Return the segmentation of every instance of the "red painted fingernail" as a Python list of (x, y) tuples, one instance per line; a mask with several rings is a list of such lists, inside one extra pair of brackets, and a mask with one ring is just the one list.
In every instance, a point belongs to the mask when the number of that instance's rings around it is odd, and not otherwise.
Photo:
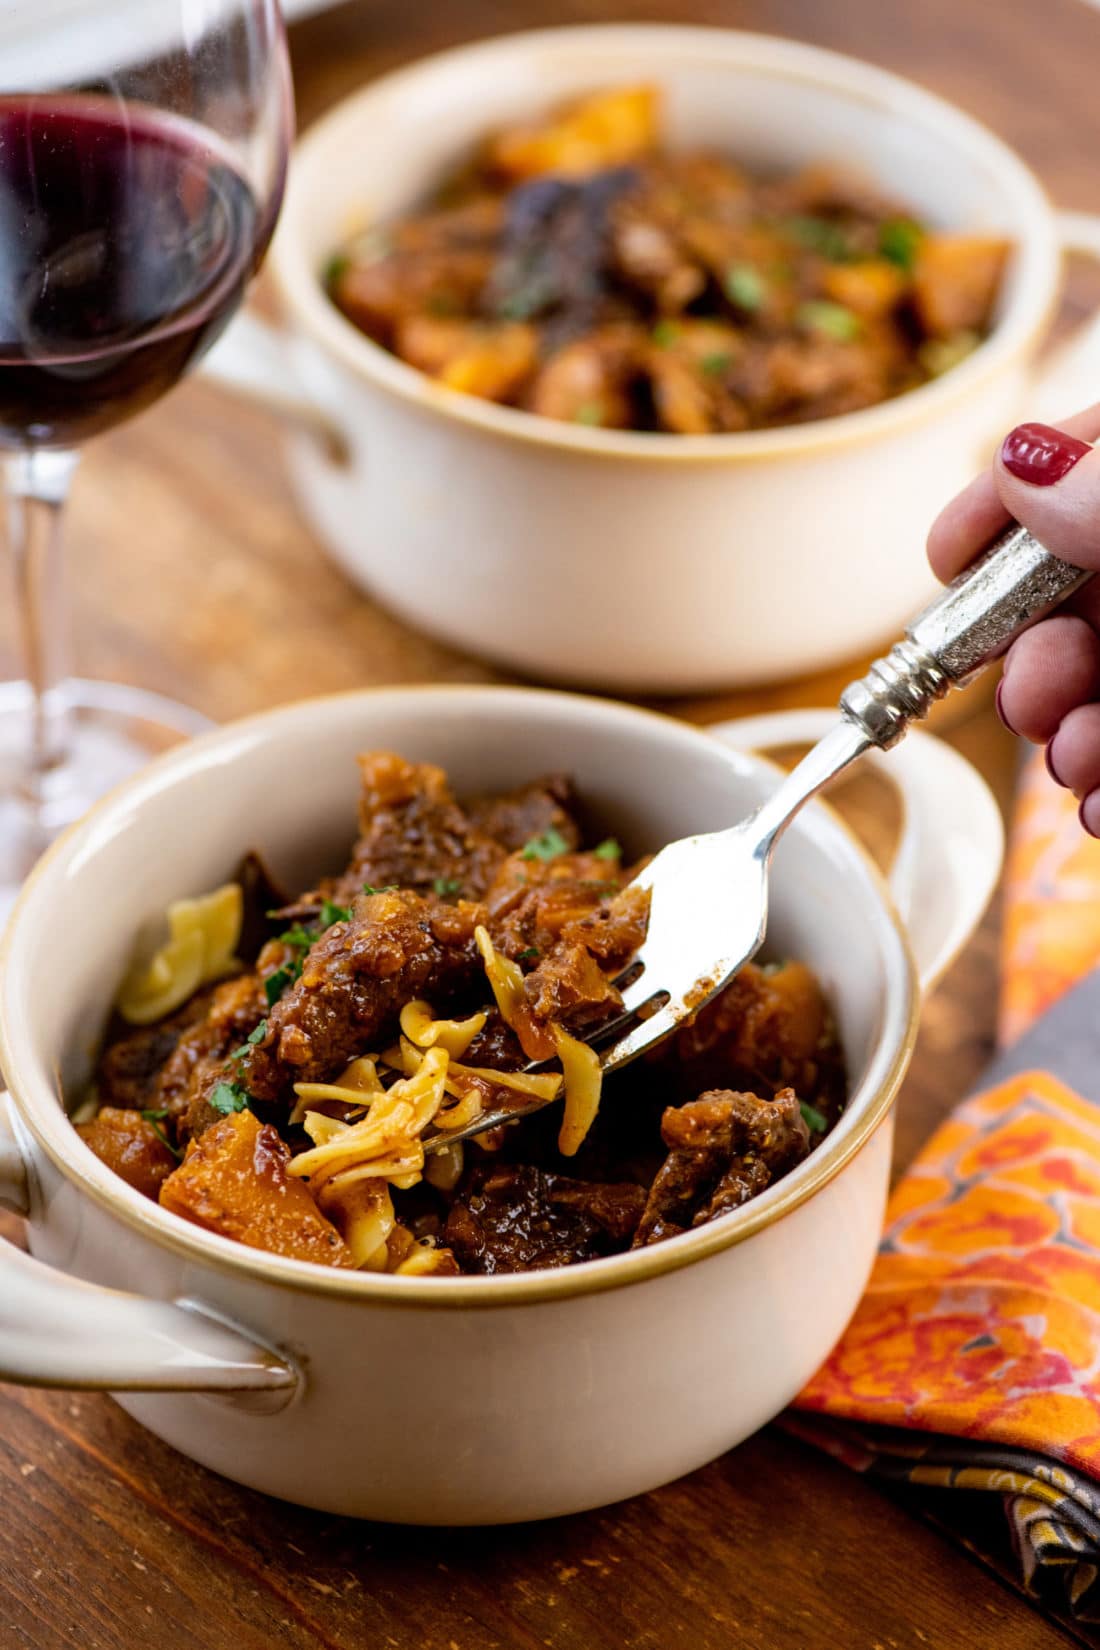
[(1053, 781), (1057, 784), (1062, 785), (1063, 783), (1057, 771), (1052, 754), (1053, 748), (1053, 738), (1046, 745), (1044, 754), (1046, 767), (1049, 774)]
[(1018, 479), (1035, 486), (1050, 486), (1061, 480), (1091, 448), (1089, 444), (1045, 424), (1031, 422), (1018, 425), (1003, 440), (1000, 455), (1002, 463)]
[(1091, 792), (1081, 800), (1078, 812), (1078, 816), (1080, 824), (1084, 831), (1092, 837), (1096, 837), (1098, 833), (1090, 825), (1085, 815), (1085, 809), (1092, 796), (1097, 793)]
[(1002, 678), (998, 683), (995, 695), (995, 707), (997, 715), (1005, 728), (1014, 735), (1016, 731), (1004, 712), (1002, 699), (1005, 682)]

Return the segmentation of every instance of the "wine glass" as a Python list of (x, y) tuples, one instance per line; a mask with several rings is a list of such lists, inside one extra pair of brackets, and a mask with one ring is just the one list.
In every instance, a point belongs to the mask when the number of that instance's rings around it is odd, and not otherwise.
[[(80, 445), (162, 397), (216, 339), (236, 309), (269, 241), (282, 198), (293, 117), (285, 32), (276, 0), (0, 0), (0, 464), (4, 473), (10, 564), (26, 680), (0, 686), (0, 916), (44, 845), (111, 785), (143, 764), (152, 752), (208, 724), (197, 712), (136, 688), (67, 678), (61, 570), (61, 516)], [(130, 618), (140, 623), (139, 597)]]

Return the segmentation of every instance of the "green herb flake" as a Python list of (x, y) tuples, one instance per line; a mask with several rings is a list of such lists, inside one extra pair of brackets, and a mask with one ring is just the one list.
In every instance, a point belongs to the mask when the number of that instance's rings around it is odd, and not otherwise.
[(315, 930), (307, 928), (299, 921), (277, 936), (278, 940), (285, 945), (295, 950), (306, 951), (313, 945), (318, 936)]
[(284, 990), (298, 978), (301, 970), (286, 966), (269, 975), (264, 983), (265, 996), (269, 1007), (273, 1007), (283, 994)]
[(788, 234), (803, 247), (818, 253), (829, 261), (844, 262), (851, 258), (852, 250), (847, 236), (839, 226), (829, 219), (808, 215), (797, 214), (785, 220), (784, 226)]
[(726, 268), (723, 284), (726, 295), (737, 308), (750, 313), (759, 309), (767, 298), (767, 284), (759, 271), (749, 264), (735, 263)]
[(802, 1117), (808, 1128), (813, 1132), (824, 1133), (827, 1128), (827, 1120), (821, 1112), (811, 1105), (804, 1101), (799, 1103)]
[(601, 402), (585, 402), (578, 406), (573, 416), (573, 421), (579, 424), (591, 427), (596, 427), (602, 425), (604, 417), (604, 410)]
[(322, 278), (324, 285), (329, 288), (334, 287), (351, 268), (351, 260), (345, 252), (337, 252), (330, 257), (324, 267)]
[(912, 219), (897, 218), (884, 221), (879, 228), (878, 247), (882, 256), (907, 272), (913, 269), (924, 234), (922, 227)]
[(221, 1081), (214, 1088), (209, 1097), (209, 1104), (213, 1110), (224, 1116), (245, 1111), (250, 1108), (251, 1096), (238, 1082)]
[(652, 340), (659, 348), (667, 348), (676, 342), (681, 336), (681, 328), (673, 321), (667, 318), (662, 318), (653, 326), (651, 334)]
[(615, 838), (606, 838), (593, 851), (593, 857), (606, 861), (619, 861), (622, 856), (622, 847)]
[(433, 891), (440, 897), (450, 897), (460, 893), (462, 886), (461, 880), (441, 877), (435, 879), (432, 884)]
[(268, 1023), (266, 1018), (261, 1020), (249, 1035), (247, 1039), (248, 1044), (255, 1046), (259, 1045), (266, 1038), (268, 1031)]
[(362, 889), (363, 894), (369, 896), (396, 891), (398, 886), (397, 884), (392, 884), (381, 886), (374, 886), (368, 883), (364, 883)]
[(151, 1126), (158, 1140), (172, 1155), (178, 1161), (182, 1160), (183, 1152), (171, 1143), (160, 1122), (169, 1115), (167, 1109), (151, 1110), (142, 1110), (141, 1115)]
[(840, 342), (852, 342), (861, 332), (861, 322), (854, 312), (842, 305), (826, 300), (811, 300), (800, 305), (796, 313), (796, 320), (802, 327)]
[(523, 847), (522, 856), (524, 860), (540, 860), (546, 862), (569, 852), (569, 844), (560, 832), (551, 826), (547, 831), (529, 840)]
[(169, 1112), (167, 1108), (161, 1108), (157, 1109), (143, 1109), (140, 1114), (146, 1121), (153, 1122), (161, 1121), (165, 1119), (169, 1116)]
[(350, 908), (341, 906), (326, 898), (322, 904), (319, 920), (321, 929), (326, 930), (337, 923), (351, 921), (352, 913)]
[(517, 955), (516, 961), (521, 962), (526, 960), (538, 958), (541, 954), (539, 948), (535, 946), (530, 946)]
[(704, 374), (713, 377), (721, 376), (728, 370), (733, 358), (731, 353), (726, 351), (717, 351), (706, 354), (700, 361), (700, 367)]

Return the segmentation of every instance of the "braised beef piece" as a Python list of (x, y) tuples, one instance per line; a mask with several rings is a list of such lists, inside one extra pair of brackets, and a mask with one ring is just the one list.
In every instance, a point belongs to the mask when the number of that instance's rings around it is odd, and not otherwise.
[(488, 1274), (561, 1266), (626, 1249), (641, 1215), (646, 1194), (634, 1184), (589, 1184), (525, 1165), (479, 1165), (467, 1175), (449, 1212), (442, 1241), (452, 1250), (463, 1272)]
[(843, 1058), (833, 1020), (820, 984), (810, 969), (798, 961), (777, 965), (746, 964), (718, 997), (700, 1011), (692, 1024), (682, 1029), (658, 1054), (659, 1062), (685, 1099), (709, 1088), (741, 1087), (765, 1093), (791, 1086), (833, 1123), (843, 1108), (845, 1085)]
[(564, 774), (551, 774), (539, 778), (507, 794), (473, 799), (466, 804), (466, 810), (474, 826), (510, 853), (522, 851), (527, 844), (553, 831), (561, 838), (568, 850), (575, 851), (580, 847), (581, 834), (575, 818), (577, 799), (571, 780)]
[(741, 1206), (799, 1163), (809, 1151), (809, 1133), (794, 1091), (786, 1088), (771, 1099), (729, 1090), (714, 1090), (683, 1106), (667, 1109), (662, 1119), (661, 1134), (670, 1152), (653, 1181), (632, 1245), (645, 1246), (704, 1224)]
[(500, 251), (485, 298), (486, 312), (498, 318), (527, 321), (539, 318), (549, 322), (549, 334), (556, 346), (617, 311), (616, 295), (608, 275), (613, 205), (637, 183), (637, 172), (629, 166), (602, 171), (589, 178), (540, 177), (513, 190), (507, 199)]
[(196, 994), (172, 1015), (151, 1025), (132, 1027), (115, 1014), (107, 1030), (106, 1041), (96, 1074), (96, 1084), (100, 1103), (107, 1107), (138, 1110), (155, 1106), (153, 1096), (159, 1072), (175, 1049), (185, 1030), (205, 1019), (213, 990), (207, 989)]
[(482, 963), (472, 934), (485, 912), (469, 902), (456, 905), (403, 890), (358, 896), (353, 903), (351, 920), (334, 923), (304, 955), (301, 975), (267, 1012), (265, 1035), (240, 1062), (240, 1082), (260, 1104), (288, 1103), (295, 1082), (326, 1081), (337, 1075), (355, 1056), (377, 1048), (393, 1034), (401, 1007), (417, 997), (444, 1004), (483, 977)]
[(257, 975), (248, 973), (220, 982), (206, 998), (205, 1012), (184, 1032), (158, 1074), (150, 1095), (149, 1106), (167, 1111), (166, 1130), (175, 1130), (177, 1143), (201, 1132), (213, 1118), (203, 1099), (211, 1083), (221, 1076), (226, 1058), (250, 1033), (265, 1010), (265, 999)]
[(528, 1061), (515, 1034), (497, 1011), (493, 1010), (489, 1014), (482, 1031), (477, 1034), (462, 1056), (462, 1063), (469, 1066), (489, 1068), (500, 1071), (516, 1071)]
[(380, 889), (395, 886), (448, 897), (481, 898), (505, 852), (454, 800), (442, 769), (432, 764), (409, 762), (391, 752), (374, 752), (359, 758), (362, 781), (359, 835), (348, 870), (321, 890), (339, 904), (347, 904), (367, 886)]

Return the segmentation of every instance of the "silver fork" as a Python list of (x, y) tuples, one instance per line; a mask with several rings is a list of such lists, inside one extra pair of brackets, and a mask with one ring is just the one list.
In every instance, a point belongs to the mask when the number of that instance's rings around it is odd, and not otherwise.
[[(1022, 526), (1013, 525), (908, 626), (903, 640), (842, 693), (837, 724), (814, 746), (756, 812), (729, 829), (679, 840), (663, 848), (633, 883), (651, 891), (650, 917), (644, 944), (623, 979), (623, 1012), (590, 1034), (605, 1074), (618, 1070), (660, 1042), (722, 990), (762, 944), (766, 932), (769, 868), (778, 839), (805, 803), (872, 746), (888, 749), (952, 687), (964, 686), (1029, 625), (1075, 593), (1092, 575), (1053, 557)], [(427, 1151), (530, 1114), (551, 1102), (535, 1099), (521, 1107), (485, 1113), (464, 1129), (424, 1139)]]

